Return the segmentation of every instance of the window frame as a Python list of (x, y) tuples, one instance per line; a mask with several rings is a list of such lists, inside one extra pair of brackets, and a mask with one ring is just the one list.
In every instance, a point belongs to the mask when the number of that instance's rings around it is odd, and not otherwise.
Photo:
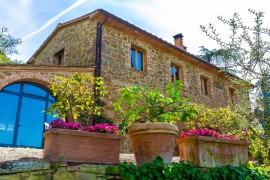
[[(145, 72), (146, 70), (146, 55), (145, 50), (136, 46), (132, 45), (130, 49), (130, 66), (131, 68), (136, 70), (138, 71)], [(141, 67), (142, 69), (141, 71), (138, 67), (138, 52), (141, 53), (141, 59), (142, 57), (141, 63), (142, 63)], [(132, 50), (136, 51), (135, 52), (135, 65), (136, 66), (132, 67)]]
[(209, 78), (205, 76), (200, 75), (202, 76), (200, 76), (201, 89), (201, 93), (202, 95), (210, 97), (211, 93), (210, 92), (210, 87)]
[(235, 105), (237, 103), (236, 94), (236, 89), (231, 87), (228, 87), (229, 95), (229, 102), (233, 105)]
[[(174, 63), (171, 63), (170, 68), (170, 75), (171, 83), (176, 82), (174, 81), (179, 80), (183, 83), (184, 83), (183, 69), (182, 66), (178, 65)], [(179, 79), (175, 79), (175, 71), (174, 73), (174, 77), (172, 80), (171, 69), (172, 67), (177, 68), (178, 68), (178, 73)]]
[(54, 59), (53, 64), (56, 65), (62, 65), (64, 58), (65, 52), (65, 48), (63, 48), (59, 50), (55, 53), (54, 53), (53, 57)]

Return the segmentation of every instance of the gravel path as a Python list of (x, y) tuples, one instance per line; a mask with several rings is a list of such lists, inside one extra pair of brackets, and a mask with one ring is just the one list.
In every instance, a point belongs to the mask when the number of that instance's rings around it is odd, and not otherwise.
[[(0, 162), (12, 161), (17, 160), (23, 161), (33, 159), (42, 159), (43, 154), (43, 150), (42, 149), (26, 148), (14, 148), (4, 147), (0, 147)], [(120, 162), (126, 161), (129, 162), (135, 162), (134, 154), (127, 154), (121, 153), (120, 156)], [(177, 162), (179, 161), (179, 157), (175, 156), (174, 158), (173, 156), (173, 161)]]

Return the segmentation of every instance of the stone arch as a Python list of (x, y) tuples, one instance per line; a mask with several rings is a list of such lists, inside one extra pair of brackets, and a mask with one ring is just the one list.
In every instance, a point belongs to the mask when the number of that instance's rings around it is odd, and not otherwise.
[(5, 76), (5, 78), (1, 80), (0, 81), (0, 90), (4, 88), (6, 86), (13, 83), (26, 81), (27, 82), (31, 82), (42, 85), (46, 87), (50, 84), (51, 80), (51, 79), (45, 76), (39, 74), (29, 73), (20, 73), (20, 74)]

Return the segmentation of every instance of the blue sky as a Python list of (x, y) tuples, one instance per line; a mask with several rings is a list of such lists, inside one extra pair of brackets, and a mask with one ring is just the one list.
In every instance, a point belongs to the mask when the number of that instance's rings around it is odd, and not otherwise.
[(199, 25), (208, 25), (210, 22), (217, 25), (218, 32), (227, 38), (228, 32), (217, 19), (217, 16), (221, 15), (227, 18), (231, 18), (234, 12), (238, 12), (242, 18), (247, 24), (252, 23), (253, 17), (248, 12), (248, 7), (256, 10), (265, 12), (264, 22), (266, 27), (270, 27), (270, 13), (268, 4), (266, 0), (228, 0), (224, 1), (210, 0), (190, 0), (186, 1), (178, 0), (46, 0), (42, 1), (34, 0), (1, 0), (0, 5), (1, 9), (0, 14), (0, 26), (5, 26), (9, 28), (9, 32), (12, 36), (23, 39), (22, 44), (18, 46), (19, 54), (11, 57), (15, 59), (27, 61), (49, 35), (58, 24), (78, 17), (91, 12), (97, 9), (101, 8), (108, 11), (121, 18), (173, 44), (173, 35), (181, 32), (184, 36), (184, 45), (188, 47), (188, 51), (193, 54), (198, 54), (199, 46), (204, 46), (211, 49), (218, 48), (212, 40), (208, 39), (200, 29)]

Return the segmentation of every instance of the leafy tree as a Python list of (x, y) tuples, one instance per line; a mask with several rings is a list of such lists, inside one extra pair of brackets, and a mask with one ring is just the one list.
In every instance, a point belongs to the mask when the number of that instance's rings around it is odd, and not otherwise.
[(4, 54), (0, 54), (0, 64), (8, 64), (12, 63), (12, 60), (5, 55)]
[(17, 61), (12, 61), (11, 59), (7, 57), (8, 55), (17, 54), (18, 52), (16, 48), (17, 45), (21, 43), (21, 40), (13, 37), (9, 34), (5, 34), (8, 32), (8, 28), (7, 28), (3, 26), (0, 30), (0, 64), (7, 63), (17, 63), (21, 64), (21, 61), (15, 60)]
[(223, 71), (235, 74), (236, 73), (234, 69), (233, 68), (232, 64), (231, 60), (232, 61), (229, 57), (230, 57), (230, 51), (229, 51), (225, 49), (215, 49), (211, 50), (204, 47), (205, 46), (200, 46), (200, 52), (201, 54), (197, 56), (204, 60), (212, 64), (217, 66), (223, 70)]
[[(256, 107), (254, 113), (250, 113), (246, 108), (246, 115), (251, 115), (246, 117), (252, 119), (256, 118), (260, 122), (264, 132), (260, 137), (264, 144), (264, 149), (268, 151), (268, 160), (270, 160), (269, 139), (270, 141), (270, 70), (270, 61), (269, 57), (270, 43), (269, 41), (270, 29), (263, 27), (263, 21), (264, 13), (260, 11), (258, 12), (249, 8), (249, 13), (254, 16), (254, 26), (248, 26), (244, 24), (238, 13), (234, 13), (232, 18), (226, 19), (220, 15), (218, 18), (221, 22), (229, 28), (231, 32), (229, 37), (225, 41), (221, 38), (214, 25), (210, 23), (208, 27), (202, 25), (200, 26), (202, 30), (209, 38), (213, 40), (219, 45), (221, 49), (225, 49), (228, 55), (221, 59), (225, 62), (230, 61), (231, 66), (234, 71), (245, 80), (248, 82), (256, 82), (254, 87), (255, 91)], [(252, 133), (256, 134), (255, 129)]]

